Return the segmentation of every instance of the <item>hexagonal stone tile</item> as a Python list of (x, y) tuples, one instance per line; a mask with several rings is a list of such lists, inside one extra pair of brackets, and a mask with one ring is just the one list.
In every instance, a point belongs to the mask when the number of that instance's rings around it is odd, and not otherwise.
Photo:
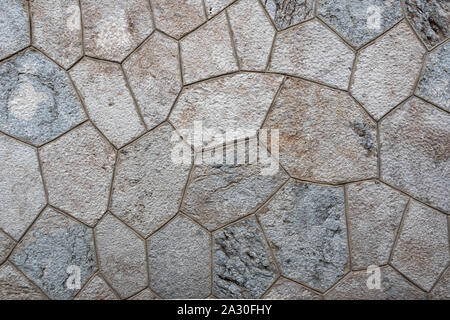
[(279, 300), (321, 300), (322, 298), (320, 295), (312, 291), (293, 281), (289, 280), (285, 278), (280, 278), (271, 288), (264, 296), (264, 299)]
[(45, 295), (40, 292), (29, 280), (14, 267), (10, 263), (6, 263), (0, 267), (0, 300), (42, 300), (46, 299)]
[(450, 300), (450, 268), (447, 268), (446, 272), (442, 275), (440, 279), (437, 283), (435, 287), (433, 289), (430, 294), (432, 299), (437, 300), (437, 299), (442, 300)]
[(344, 209), (344, 191), (342, 187), (332, 187), (320, 185), (307, 184), (291, 180), (257, 213), (280, 266), (282, 274), (288, 277), (299, 281), (321, 291), (325, 291), (344, 276), (349, 263), (346, 225)]
[(344, 92), (339, 91), (306, 81), (288, 78), (285, 82), (268, 115), (263, 128), (279, 130), (279, 145), (280, 161), (293, 176), (302, 179), (335, 183), (359, 180), (377, 176), (377, 153), (376, 130), (375, 124), (356, 102)]
[(70, 299), (77, 293), (78, 289), (73, 289), (68, 286), (72, 272), (70, 268), (79, 268), (80, 274), (80, 285), (82, 286), (95, 271), (97, 267), (92, 230), (78, 222), (49, 208), (47, 208), (14, 250), (10, 260), (52, 299)]
[(276, 27), (281, 30), (286, 28), (290, 26), (311, 18), (314, 16), (315, 0), (263, 0), (262, 2), (273, 21)]
[(145, 0), (111, 1), (103, 0), (80, 0), (84, 30), (84, 37), (85, 53), (96, 57), (120, 62), (146, 38), (153, 31), (151, 11), (149, 1)]
[(145, 300), (143, 301), (150, 300), (159, 300), (159, 299), (152, 291), (147, 288), (129, 299), (130, 300)]
[(83, 111), (82, 106), (70, 81), (65, 72), (37, 51), (30, 49), (3, 63), (0, 67), (0, 130), (33, 144), (40, 145), (53, 139), (85, 120), (86, 116)]
[(13, 238), (18, 240), (33, 221), (44, 206), (46, 201), (42, 178), (40, 173), (37, 155), (35, 150), (28, 146), (2, 134), (0, 136), (0, 227)]
[(185, 83), (190, 83), (238, 70), (238, 66), (234, 54), (227, 20), (224, 13), (219, 15), (188, 35), (180, 41), (181, 51), (181, 57), (183, 72), (183, 78)]
[(132, 230), (119, 220), (110, 214), (107, 214), (95, 228), (95, 234), (97, 241), (97, 248), (99, 257), (99, 261), (102, 273), (111, 285), (123, 299), (138, 292), (147, 286), (148, 280), (146, 258), (146, 251), (144, 241), (135, 234)]
[(178, 299), (206, 298), (210, 293), (211, 279), (211, 241), (210, 234), (195, 223), (184, 216), (179, 216), (150, 238), (148, 242), (149, 254), (149, 266), (151, 275), (150, 286), (156, 292), (163, 298)]
[(45, 52), (50, 57), (66, 69), (72, 65), (83, 55), (81, 23), (81, 13), (78, 0), (73, 0), (64, 1), (58, 0), (34, 0), (29, 2), (32, 16), (33, 45)]
[(419, 75), (425, 49), (409, 27), (406, 22), (402, 22), (367, 47), (361, 50), (356, 62), (354, 75), (350, 90), (354, 97), (359, 100), (373, 117), (377, 120), (379, 119), (403, 100), (413, 93), (415, 83)]
[(256, 219), (252, 216), (238, 222), (218, 231), (214, 235), (214, 246), (213, 255), (214, 263), (213, 294), (220, 298), (232, 298), (236, 299), (259, 298), (269, 287), (275, 281), (278, 272), (276, 265), (262, 231)]
[(275, 31), (273, 27), (264, 12), (258, 0), (241, 0), (236, 4), (231, 6), (228, 10), (231, 28), (233, 32), (237, 55), (241, 69), (248, 70), (255, 70), (264, 71), (266, 67), (272, 44), (273, 39), (275, 35)]
[(235, 0), (205, 0), (206, 14), (207, 12), (208, 18), (209, 18), (215, 15), (225, 8)]
[(5, 0), (0, 2), (0, 30), (2, 30), (0, 37), (0, 60), (24, 48), (30, 44), (30, 36), (28, 10), (28, 1), (22, 0)]
[(116, 296), (112, 290), (108, 285), (100, 276), (96, 275), (93, 279), (91, 279), (87, 285), (82, 289), (75, 299), (76, 300), (117, 300)]
[(450, 176), (450, 115), (439, 109), (416, 98), (412, 98), (382, 121), (380, 125), (381, 160), (381, 176), (383, 180), (404, 190), (413, 196), (442, 210), (450, 213), (450, 190), (449, 186)]
[(156, 32), (124, 62), (123, 67), (142, 112), (143, 118), (149, 128), (156, 126), (166, 118), (182, 86), (181, 74), (179, 62), (179, 58), (178, 45), (176, 41), (158, 32)]
[(449, 239), (446, 216), (415, 201), (411, 201), (402, 225), (398, 240), (394, 249), (392, 259), (392, 265), (422, 288), (429, 291), (444, 269), (448, 264), (450, 260), (449, 247)]
[(356, 269), (366, 268), (371, 265), (383, 265), (388, 263), (389, 258), (408, 198), (399, 192), (383, 184), (375, 181), (352, 184), (347, 187), (348, 215), (348, 223), (350, 244), (352, 259), (352, 267)]
[(324, 20), (329, 25), (342, 35), (349, 43), (355, 47), (359, 47), (369, 42), (397, 23), (403, 18), (403, 14), (400, 1), (389, 1), (377, 0), (371, 1), (319, 0), (317, 11), (318, 16)]
[(86, 123), (51, 143), (44, 146), (40, 151), (40, 156), (44, 178), (48, 190), (49, 202), (53, 205), (68, 212), (75, 217), (90, 225), (94, 225), (106, 211), (115, 160), (115, 152), (112, 146), (106, 142), (91, 124)]
[(70, 74), (84, 101), (88, 113), (91, 119), (97, 127), (118, 149), (132, 140), (145, 131), (144, 126), (141, 121), (136, 108), (137, 108), (129, 91), (122, 71), (120, 65), (112, 63), (88, 58), (84, 58), (71, 69)]
[(336, 35), (324, 26), (319, 21), (314, 20), (282, 32), (277, 35), (274, 46), (270, 64), (269, 71), (279, 72), (319, 81), (332, 86), (343, 89), (347, 89), (350, 78), (351, 70), (355, 56), (352, 50)]
[(13, 239), (11, 238), (6, 234), (0, 230), (0, 265), (6, 260), (10, 252), (14, 247), (15, 243)]

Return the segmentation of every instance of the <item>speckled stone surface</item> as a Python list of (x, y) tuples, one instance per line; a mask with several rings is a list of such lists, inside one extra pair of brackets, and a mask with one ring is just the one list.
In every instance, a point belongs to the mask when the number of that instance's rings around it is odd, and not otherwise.
[(272, 19), (276, 27), (280, 30), (284, 29), (290, 26), (311, 18), (314, 16), (315, 0), (262, 0), (262, 3), (266, 9), (268, 13)]
[(112, 290), (108, 285), (100, 276), (96, 275), (89, 282), (80, 292), (76, 297), (75, 300), (117, 300), (116, 296)]
[(148, 289), (146, 289), (142, 291), (129, 299), (130, 300), (145, 300), (143, 301), (150, 300), (158, 300), (159, 298), (152, 292)]
[(208, 18), (210, 18), (218, 13), (231, 3), (235, 1), (233, 0), (204, 0), (205, 4), (205, 8), (207, 13)]
[(450, 268), (447, 268), (447, 269), (441, 277), (431, 292), (431, 297), (432, 299), (443, 300), (450, 300)]
[(280, 278), (270, 289), (264, 296), (264, 299), (283, 300), (321, 300), (321, 296), (313, 291), (293, 281), (289, 280), (285, 278)]
[(30, 281), (13, 266), (9, 263), (4, 263), (0, 268), (0, 300), (44, 300), (46, 299), (45, 295), (40, 292)]
[(30, 37), (28, 9), (28, 1), (24, 0), (5, 0), (0, 3), (0, 28), (2, 31), (0, 37), (0, 60), (24, 48), (30, 44)]
[(0, 232), (0, 264), (2, 264), (7, 258), (9, 254), (14, 247), (15, 243), (13, 239), (8, 236), (8, 235), (1, 231)]

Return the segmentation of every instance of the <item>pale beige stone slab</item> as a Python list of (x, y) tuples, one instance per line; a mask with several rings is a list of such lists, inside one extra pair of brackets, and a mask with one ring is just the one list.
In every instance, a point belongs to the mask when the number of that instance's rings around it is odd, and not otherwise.
[(0, 300), (46, 300), (46, 297), (27, 279), (14, 267), (10, 263), (6, 263), (0, 267)]
[(435, 287), (433, 289), (430, 294), (432, 299), (441, 300), (450, 300), (450, 268), (447, 268), (446, 272), (442, 275), (440, 279), (437, 283)]
[(76, 297), (75, 300), (117, 300), (116, 296), (112, 290), (108, 285), (100, 276), (96, 275), (89, 282)]
[(150, 300), (159, 300), (159, 299), (152, 291), (147, 288), (134, 296), (128, 300), (141, 300), (145, 301)]
[(234, 1), (235, 0), (205, 0), (205, 5), (208, 18), (210, 18), (218, 13)]
[(321, 300), (322, 296), (305, 287), (293, 281), (289, 280), (285, 278), (280, 278), (270, 289), (264, 296), (264, 299), (277, 300)]

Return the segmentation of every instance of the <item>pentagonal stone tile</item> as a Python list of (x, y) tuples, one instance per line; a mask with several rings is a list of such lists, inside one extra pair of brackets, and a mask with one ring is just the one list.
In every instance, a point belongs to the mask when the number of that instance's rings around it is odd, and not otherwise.
[(284, 29), (290, 26), (311, 18), (314, 16), (314, 12), (315, 2), (314, 0), (263, 0), (262, 2), (277, 28), (280, 29)]
[(120, 65), (108, 62), (96, 60), (88, 58), (84, 58), (71, 69), (70, 74), (83, 99), (90, 118), (108, 139), (112, 143), (119, 148), (132, 140), (144, 132), (145, 128), (141, 121), (132, 97), (127, 87)]
[(369, 178), (377, 176), (377, 154), (376, 127), (373, 122), (356, 103), (346, 93), (305, 81), (289, 78), (285, 82), (267, 118), (263, 128), (279, 130), (279, 145), (280, 161), (292, 175), (301, 179), (330, 182), (335, 183)]
[(285, 73), (318, 81), (343, 89), (347, 89), (350, 77), (352, 65), (355, 56), (352, 50), (333, 33), (319, 22), (315, 21), (311, 21), (278, 34), (276, 38), (269, 68), (269, 71)]
[(252, 216), (218, 231), (214, 235), (214, 273), (213, 294), (220, 298), (232, 298), (237, 299), (258, 298), (266, 291), (276, 278), (277, 274), (277, 268), (264, 237), (262, 231), (255, 218)]
[(235, 5), (231, 6), (228, 10), (230, 21), (236, 47), (237, 54), (241, 68), (247, 70), (255, 70), (264, 71), (266, 67), (272, 44), (273, 39), (275, 35), (275, 31), (264, 12), (258, 0), (241, 0)]
[(302, 282), (318, 290), (325, 291), (344, 275), (348, 266), (348, 252), (346, 223), (344, 209), (344, 191), (342, 187), (333, 187), (301, 183), (291, 180), (282, 188), (268, 204), (259, 211), (258, 215), (279, 263), (283, 275)]
[(205, 0), (206, 11), (209, 18), (215, 15), (226, 7), (234, 1), (235, 0)]
[(147, 286), (148, 279), (147, 274), (146, 253), (144, 241), (137, 236), (132, 230), (112, 215), (108, 214), (95, 228), (95, 233), (97, 241), (97, 248), (99, 257), (99, 261), (102, 273), (111, 285), (118, 293), (123, 298), (128, 297), (141, 290)]
[(396, 268), (406, 276), (424, 289), (429, 291), (444, 269), (448, 264), (450, 260), (449, 247), (449, 241), (446, 216), (415, 201), (411, 201), (402, 225), (398, 240), (393, 252), (392, 263)]
[(35, 145), (40, 145), (55, 138), (86, 119), (82, 106), (70, 81), (65, 72), (38, 52), (30, 49), (8, 61), (4, 62), (0, 67), (0, 130), (24, 140)]
[(434, 0), (427, 1), (421, 0), (406, 0), (405, 2), (406, 16), (411, 22), (416, 31), (428, 47), (431, 47), (441, 42), (450, 36), (450, 4), (448, 1)]
[(111, 1), (103, 0), (81, 0), (81, 4), (84, 32), (84, 37), (85, 53), (96, 57), (120, 62), (146, 38), (153, 30), (150, 5), (148, 0)]
[(76, 294), (79, 288), (71, 288), (68, 284), (71, 275), (75, 276), (74, 268), (79, 268), (81, 287), (95, 271), (97, 267), (92, 230), (84, 225), (61, 214), (52, 209), (47, 208), (21, 241), (15, 249), (11, 257), (11, 261), (47, 294), (51, 299), (70, 299)]
[(0, 37), (0, 60), (24, 48), (30, 44), (30, 38), (28, 10), (28, 1), (22, 0), (5, 0), (0, 2), (0, 30), (2, 30)]
[(438, 300), (450, 300), (450, 268), (447, 268), (446, 272), (442, 275), (440, 279), (437, 283), (435, 287), (433, 289), (430, 294), (432, 299)]
[(348, 200), (348, 224), (350, 237), (350, 244), (353, 268), (358, 269), (366, 268), (371, 265), (382, 265), (387, 264), (401, 220), (408, 198), (399, 192), (385, 185), (375, 181), (371, 181), (349, 185), (347, 190)]
[(159, 298), (152, 292), (148, 289), (146, 289), (129, 299), (130, 300), (142, 300), (146, 301), (151, 300), (159, 300)]
[(413, 93), (415, 83), (419, 75), (421, 67), (422, 60), (425, 50), (406, 22), (402, 22), (367, 47), (361, 50), (355, 66), (355, 71), (351, 87), (351, 92), (358, 101), (361, 102), (368, 112), (377, 120), (406, 98)]
[(6, 263), (0, 267), (0, 300), (43, 300), (47, 298), (22, 274), (14, 267), (10, 263)]
[(156, 31), (152, 36), (125, 61), (123, 65), (126, 74), (129, 80), (131, 88), (142, 111), (143, 119), (149, 128), (153, 127), (162, 122), (167, 116), (182, 86), (178, 47), (177, 42)]
[(319, 0), (318, 4), (317, 13), (324, 21), (338, 32), (353, 46), (359, 47), (369, 42), (401, 20), (403, 15), (400, 1), (389, 1), (377, 0), (371, 1)]
[(96, 275), (81, 291), (74, 300), (117, 300), (116, 296), (112, 290), (108, 285), (100, 276)]
[(95, 224), (106, 211), (115, 158), (115, 152), (112, 146), (106, 142), (91, 124), (87, 123), (75, 129), (51, 143), (44, 146), (40, 151), (43, 173), (49, 196), (49, 202), (53, 205), (68, 212), (75, 217), (88, 224)]
[(184, 83), (189, 83), (231, 72), (239, 70), (234, 56), (228, 23), (224, 12), (208, 22), (184, 38), (180, 41)]
[(407, 102), (382, 121), (380, 125), (381, 159), (381, 176), (383, 180), (398, 187), (421, 200), (450, 213), (450, 184), (450, 115), (414, 97)]
[(10, 252), (13, 248), (15, 244), (14, 240), (12, 239), (6, 234), (0, 230), (0, 264), (1, 264), (5, 261), (8, 256)]
[(29, 2), (32, 16), (33, 45), (45, 52), (49, 56), (63, 67), (67, 69), (79, 59), (83, 55), (81, 23), (81, 13), (78, 0), (73, 0), (64, 1), (58, 0), (34, 0)]
[(179, 136), (168, 124), (163, 124), (140, 139), (119, 152), (119, 157), (113, 189), (111, 211), (143, 235), (147, 236), (156, 230), (169, 220), (178, 211), (184, 187), (186, 183), (191, 164), (177, 164), (172, 161), (171, 154), (176, 145), (172, 139)]
[(264, 299), (279, 300), (321, 300), (322, 298), (320, 295), (312, 291), (293, 281), (284, 278), (280, 278), (271, 288), (264, 296)]
[(172, 299), (181, 298), (185, 299), (200, 298), (205, 298), (210, 294), (211, 278), (211, 241), (209, 233), (204, 230), (194, 222), (183, 216), (177, 217), (161, 230), (150, 238), (148, 242), (149, 254), (149, 266), (151, 274), (150, 287), (162, 297)]
[(4, 135), (0, 135), (0, 227), (13, 238), (18, 240), (33, 221), (46, 202), (42, 178), (40, 173), (36, 151), (30, 147)]
[(423, 73), (418, 85), (417, 94), (425, 99), (438, 105), (450, 112), (450, 42), (448, 42), (437, 48), (428, 56)]

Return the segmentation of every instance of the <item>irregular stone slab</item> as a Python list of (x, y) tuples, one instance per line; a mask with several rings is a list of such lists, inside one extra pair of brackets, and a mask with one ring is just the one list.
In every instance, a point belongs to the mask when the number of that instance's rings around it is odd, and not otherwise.
[(213, 294), (220, 298), (246, 299), (247, 298), (258, 298), (265, 292), (275, 279), (278, 273), (277, 268), (261, 229), (253, 216), (218, 231), (214, 235), (214, 273)]
[(120, 65), (103, 61), (85, 58), (70, 70), (70, 74), (84, 101), (88, 114), (97, 127), (117, 148), (121, 147), (143, 133), (145, 129), (139, 117), (132, 97), (127, 87)]
[(358, 269), (366, 268), (372, 265), (383, 265), (388, 263), (389, 258), (408, 198), (399, 192), (385, 185), (375, 181), (363, 182), (349, 185), (347, 190), (348, 204), (348, 224), (350, 237), (350, 244), (353, 268)]
[[(97, 269), (96, 260), (92, 230), (78, 222), (63, 215), (48, 207), (21, 241), (15, 249), (10, 260), (52, 299), (71, 299), (80, 288), (76, 288), (76, 282), (71, 281), (72, 277), (76, 278), (77, 273), (76, 268), (80, 271), (80, 283), (81, 287)], [(72, 289), (69, 284), (75, 285)]]
[(383, 180), (404, 190), (415, 197), (445, 211), (450, 213), (450, 189), (449, 185), (450, 177), (450, 115), (414, 97), (404, 104), (381, 122), (380, 127), (381, 157), (381, 176)]
[(29, 2), (32, 16), (33, 45), (45, 52), (50, 57), (66, 69), (73, 65), (83, 54), (82, 42), (81, 19), (81, 13), (78, 0), (73, 0), (64, 1), (58, 0), (34, 0)]
[(347, 234), (344, 207), (344, 191), (342, 187), (333, 187), (303, 183), (291, 180), (275, 195), (268, 204), (259, 211), (258, 215), (281, 269), (282, 275), (299, 281), (321, 291), (325, 291), (345, 275), (348, 265), (348, 255)]
[(184, 38), (180, 42), (183, 73), (183, 78), (185, 83), (190, 83), (227, 73), (233, 72), (238, 70), (237, 62), (234, 56), (228, 24), (225, 14), (220, 14)]
[(0, 60), (24, 48), (30, 44), (30, 36), (28, 10), (28, 1), (22, 0), (5, 0), (0, 2), (0, 30), (2, 30), (0, 37)]
[(177, 217), (161, 230), (151, 237), (148, 242), (149, 254), (149, 266), (151, 274), (150, 287), (163, 298), (174, 299), (182, 299), (205, 298), (210, 294), (211, 278), (211, 241), (209, 233), (192, 221), (182, 216)]
[(409, 27), (406, 22), (402, 22), (367, 47), (361, 50), (356, 62), (354, 75), (350, 90), (354, 97), (361, 102), (368, 112), (377, 120), (406, 98), (413, 93), (415, 83), (419, 75), (424, 54), (425, 49)]
[(268, 115), (263, 128), (279, 130), (279, 145), (280, 161), (293, 176), (302, 179), (335, 183), (360, 180), (377, 176), (377, 153), (376, 130), (375, 124), (357, 104), (353, 99), (344, 92), (333, 90), (323, 86), (297, 79), (288, 78), (285, 82)]
[(57, 65), (51, 62), (40, 53), (31, 48), (23, 53), (4, 63), (0, 67), (0, 130), (24, 140), (35, 145), (40, 145), (53, 139), (85, 120), (86, 116), (83, 111), (82, 106), (68, 77)]
[(14, 247), (15, 243), (10, 237), (0, 230), (0, 265), (6, 260), (10, 252)]
[(450, 260), (448, 231), (447, 226), (446, 216), (417, 202), (412, 199), (402, 225), (398, 240), (393, 252), (392, 263), (398, 270), (425, 290), (429, 291), (444, 269), (448, 264)]
[(117, 298), (112, 290), (104, 280), (100, 276), (96, 275), (83, 289), (77, 296), (74, 300), (117, 300)]
[(111, 209), (116, 215), (140, 233), (146, 237), (159, 228), (177, 213), (189, 172), (190, 164), (177, 164), (172, 161), (171, 154), (177, 143), (171, 139), (178, 136), (174, 130), (167, 124), (163, 124), (140, 139), (119, 152), (119, 160), (117, 166), (113, 189)]
[(97, 241), (97, 247), (102, 273), (111, 285), (123, 299), (138, 292), (147, 286), (148, 279), (147, 274), (146, 253), (144, 241), (137, 236), (132, 230), (112, 215), (108, 214), (102, 220), (95, 228), (95, 233)]
[(96, 57), (120, 62), (146, 38), (153, 31), (151, 11), (149, 1), (145, 0), (112, 1), (102, 0), (81, 0), (81, 4), (84, 32), (84, 37), (85, 53)]
[(233, 2), (235, 0), (205, 0), (206, 11), (208, 16), (208, 18), (210, 18), (218, 13)]
[(279, 300), (322, 300), (322, 297), (318, 294), (312, 291), (293, 281), (284, 278), (280, 278), (264, 296), (264, 299)]
[(450, 300), (450, 268), (447, 268), (447, 271), (443, 274), (438, 282), (431, 292), (430, 294), (432, 299), (437, 300)]
[(45, 205), (46, 201), (42, 178), (39, 170), (39, 166), (36, 151), (30, 147), (2, 134), (0, 136), (0, 227), (7, 233), (16, 240), (20, 238)]
[(145, 300), (143, 301), (152, 300), (159, 300), (159, 298), (152, 292), (148, 289), (146, 289), (129, 299), (130, 300)]
[(156, 32), (122, 64), (124, 69), (141, 110), (145, 122), (150, 129), (165, 120), (182, 86), (181, 75), (177, 42), (165, 36), (162, 33)]
[(355, 56), (352, 50), (333, 33), (318, 21), (311, 21), (283, 32), (279, 33), (276, 38), (269, 68), (269, 71), (279, 72), (302, 77), (322, 82), (329, 85), (343, 89), (347, 89), (350, 77), (352, 65)]
[(86, 123), (53, 142), (44, 146), (40, 151), (40, 156), (44, 178), (46, 183), (50, 204), (68, 212), (75, 217), (90, 225), (94, 225), (106, 211), (115, 160), (115, 152), (112, 146), (106, 142), (91, 124)]
[(5, 263), (4, 265), (0, 267), (0, 300), (45, 300), (46, 298), (32, 283), (9, 263)]
[(264, 0), (262, 2), (273, 21), (276, 27), (280, 30), (284, 29), (290, 26), (301, 22), (311, 18), (314, 16), (315, 0)]
[(264, 71), (266, 67), (272, 44), (275, 35), (275, 31), (265, 14), (258, 0), (242, 0), (230, 7), (228, 11), (231, 27), (234, 35), (234, 39), (238, 58), (241, 69), (248, 70), (255, 70)]

